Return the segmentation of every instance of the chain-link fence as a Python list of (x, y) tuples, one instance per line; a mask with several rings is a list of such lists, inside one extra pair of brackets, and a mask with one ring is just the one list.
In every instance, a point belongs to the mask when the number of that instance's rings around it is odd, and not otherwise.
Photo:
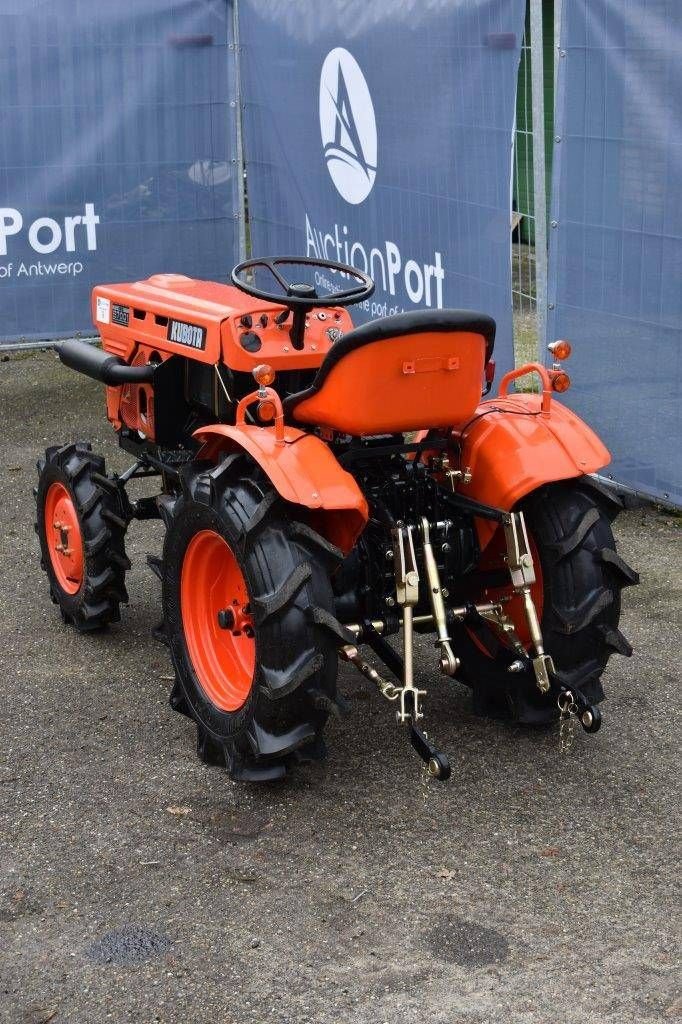
[[(554, 0), (528, 0), (519, 69), (515, 128), (513, 144), (511, 237), (512, 285), (515, 357), (517, 364), (537, 359), (539, 336), (543, 333), (545, 284), (546, 278), (547, 197), (550, 193), (554, 94)], [(535, 123), (544, 123), (544, 132), (539, 139), (534, 132)], [(546, 255), (538, 263), (536, 256), (540, 251)], [(540, 284), (540, 307), (537, 301)]]

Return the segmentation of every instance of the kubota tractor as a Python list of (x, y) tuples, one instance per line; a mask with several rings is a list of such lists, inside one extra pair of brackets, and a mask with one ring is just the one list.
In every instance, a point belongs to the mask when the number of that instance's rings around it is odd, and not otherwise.
[[(600, 728), (601, 676), (611, 653), (631, 654), (619, 627), (621, 589), (638, 579), (616, 551), (611, 527), (620, 499), (589, 476), (611, 459), (598, 437), (552, 394), (569, 385), (561, 365), (530, 364), (505, 375), (492, 399), (494, 320), (467, 310), (423, 310), (401, 313), (354, 328), (346, 307), (369, 298), (375, 285), (367, 275), (339, 263), (289, 257), (244, 262), (233, 270), (231, 286), (169, 274), (93, 290), (93, 315), (103, 348), (72, 340), (58, 347), (61, 362), (107, 385), (107, 414), (133, 464), (120, 475), (106, 473), (104, 461), (85, 441), (49, 448), (38, 464), (37, 528), (51, 595), (66, 622), (87, 633), (119, 620), (119, 604), (127, 602), (125, 534), (132, 519), (160, 518), (166, 526), (163, 554), (148, 559), (162, 586), (163, 618), (155, 633), (168, 647), (175, 673), (170, 706), (196, 722), (200, 758), (224, 766), (237, 781), (273, 780), (301, 761), (322, 758), (325, 721), (340, 705), (336, 690), (338, 657), (354, 664), (392, 705), (434, 778), (448, 778), (449, 762), (420, 727), (426, 693), (414, 684), (414, 633), (434, 635), (434, 671), (471, 687), (475, 712), (520, 723), (578, 720), (588, 733)], [(159, 494), (132, 500), (125, 491), (128, 480), (156, 477)], [(541, 381), (539, 393), (508, 393), (514, 379), (533, 371)], [(568, 342), (551, 345), (556, 360), (570, 355)]]

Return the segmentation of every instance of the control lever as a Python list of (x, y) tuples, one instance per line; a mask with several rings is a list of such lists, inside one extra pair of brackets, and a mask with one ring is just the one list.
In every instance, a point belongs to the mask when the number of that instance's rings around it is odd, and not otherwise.
[[(304, 350), (304, 345), (306, 321), (309, 309), (300, 305), (294, 305), (293, 310), (293, 319), (289, 334), (292, 346), (295, 350)], [(286, 296), (312, 300), (317, 298), (317, 292), (314, 286), (305, 283), (297, 284), (291, 283), (288, 288)]]

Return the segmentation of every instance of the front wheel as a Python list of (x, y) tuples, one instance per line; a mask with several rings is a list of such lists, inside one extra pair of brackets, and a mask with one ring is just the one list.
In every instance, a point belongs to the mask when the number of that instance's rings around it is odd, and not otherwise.
[[(526, 522), (538, 581), (531, 590), (540, 618), (545, 650), (552, 656), (560, 683), (579, 688), (592, 705), (605, 698), (600, 679), (612, 652), (631, 656), (632, 647), (619, 630), (622, 587), (638, 583), (638, 576), (617, 553), (611, 525), (615, 509), (613, 502), (586, 482), (569, 481), (541, 487), (520, 503)], [(551, 722), (559, 716), (555, 697), (540, 694), (532, 673), (510, 674), (495, 642), (461, 628), (456, 647), (462, 660), (461, 679), (472, 686), (476, 712), (529, 724)], [(487, 588), (475, 600), (510, 599), (505, 606), (525, 647), (530, 647), (521, 601), (508, 586)], [(483, 553), (481, 568), (488, 573), (503, 570), (504, 538), (500, 529)]]

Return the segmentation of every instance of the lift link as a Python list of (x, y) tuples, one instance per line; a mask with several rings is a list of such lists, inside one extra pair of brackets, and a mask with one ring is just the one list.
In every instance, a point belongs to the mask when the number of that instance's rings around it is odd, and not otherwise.
[[(340, 656), (352, 664), (377, 687), (380, 693), (389, 701), (398, 700), (400, 705), (395, 717), (399, 723), (410, 723), (410, 743), (425, 763), (431, 776), (444, 782), (452, 775), (448, 757), (437, 749), (416, 723), (424, 717), (420, 707), (420, 698), (426, 696), (426, 691), (418, 689), (414, 684), (414, 608), (419, 602), (419, 586), (420, 580), (412, 530), (419, 529), (421, 534), (425, 573), (427, 578), (432, 615), (416, 616), (418, 622), (435, 626), (438, 638), (436, 644), (441, 652), (439, 661), (441, 672), (452, 677), (459, 667), (459, 661), (454, 654), (447, 628), (447, 618), (439, 572), (430, 539), (430, 529), (447, 529), (449, 522), (430, 524), (426, 518), (422, 518), (418, 528), (398, 522), (392, 530), (396, 597), (396, 604), (400, 608), (403, 642), (403, 663), (391, 664), (391, 669), (400, 677), (402, 668), (402, 686), (398, 686), (384, 679), (376, 669), (361, 656), (356, 645), (348, 644), (340, 648)], [(363, 639), (377, 649), (378, 641), (387, 624), (382, 620), (348, 626), (360, 643)], [(501, 606), (489, 604), (481, 608), (501, 611)], [(457, 609), (464, 617), (467, 608)]]
[(433, 745), (425, 732), (412, 725), (410, 733), (410, 742), (417, 753), (426, 764), (430, 775), (440, 781), (447, 781), (451, 775), (451, 767), (448, 757)]
[(339, 652), (342, 659), (351, 663), (369, 680), (376, 686), (383, 697), (390, 701), (396, 700), (400, 695), (401, 691), (399, 687), (382, 677), (371, 664), (364, 659), (355, 646), (349, 644), (342, 647)]
[(420, 698), (427, 693), (414, 687), (413, 668), (413, 645), (414, 635), (413, 610), (419, 599), (419, 574), (411, 528), (399, 522), (393, 530), (394, 560), (397, 604), (402, 608), (403, 656), (403, 686), (400, 692), (400, 707), (396, 717), (401, 724), (411, 720), (415, 723), (424, 717), (419, 707)]
[(481, 618), (496, 626), (502, 633), (511, 645), (517, 656), (507, 667), (507, 671), (514, 673), (523, 671), (530, 663), (526, 650), (515, 628), (513, 621), (505, 612), (502, 603), (487, 609), (483, 609), (479, 606), (474, 606), (473, 610), (477, 612)]
[(514, 590), (522, 599), (530, 636), (535, 653), (532, 663), (537, 685), (541, 693), (546, 694), (550, 689), (550, 676), (556, 671), (551, 656), (545, 653), (540, 625), (531, 593), (531, 586), (536, 580), (533, 558), (530, 548), (523, 512), (506, 514), (503, 521), (507, 552), (507, 563)]
[(440, 578), (436, 561), (430, 539), (430, 532), (429, 523), (426, 517), (422, 517), (420, 526), (424, 559), (424, 564), (427, 578), (430, 601), (438, 639), (436, 643), (441, 649), (439, 663), (440, 671), (451, 677), (455, 675), (460, 665), (460, 661), (453, 653), (447, 627), (446, 611), (444, 603)]

